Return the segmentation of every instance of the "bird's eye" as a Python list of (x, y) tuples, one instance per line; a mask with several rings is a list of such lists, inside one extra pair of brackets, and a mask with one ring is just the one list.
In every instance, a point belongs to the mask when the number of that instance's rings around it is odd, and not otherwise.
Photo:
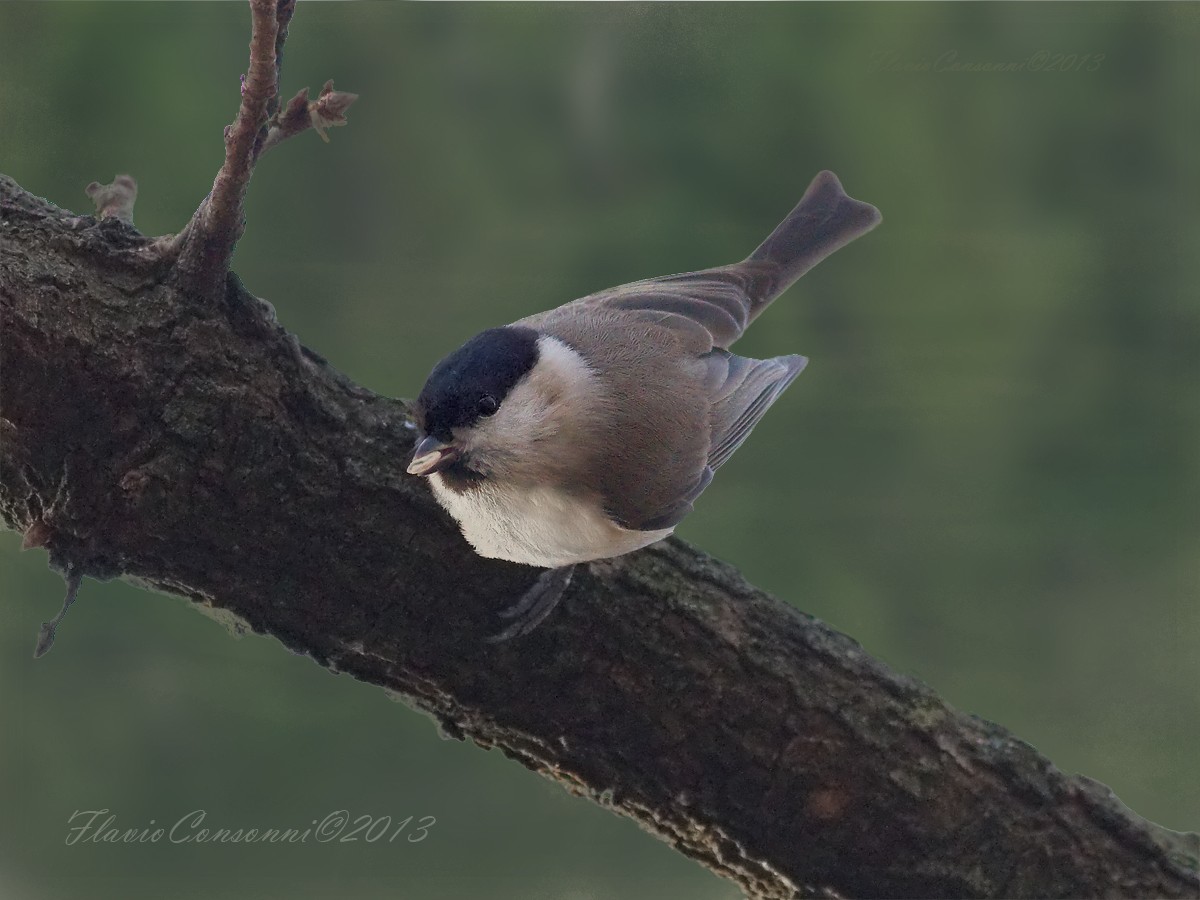
[(488, 417), (493, 415), (497, 412), (499, 405), (496, 399), (490, 395), (484, 395), (479, 400), (477, 404), (477, 411), (482, 416)]

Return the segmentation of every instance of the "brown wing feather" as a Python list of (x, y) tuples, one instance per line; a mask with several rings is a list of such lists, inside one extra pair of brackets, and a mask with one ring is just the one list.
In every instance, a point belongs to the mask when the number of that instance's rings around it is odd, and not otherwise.
[(808, 359), (797, 355), (761, 360), (747, 358), (725, 353), (727, 372), (724, 382), (711, 393), (711, 445), (708, 465), (715, 470), (725, 463), (745, 440), (767, 410), (805, 367)]

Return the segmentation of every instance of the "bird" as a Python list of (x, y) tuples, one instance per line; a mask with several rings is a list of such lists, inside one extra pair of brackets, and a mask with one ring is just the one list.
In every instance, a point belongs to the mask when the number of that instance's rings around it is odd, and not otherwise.
[(465, 539), (479, 555), (546, 569), (519, 600), (499, 614), (512, 623), (487, 640), (499, 642), (532, 632), (554, 609), (579, 565), (627, 554), (670, 536), (723, 465), (809, 361), (800, 354), (758, 360), (733, 354), (729, 348), (776, 298), (821, 260), (878, 225), (882, 218), (876, 207), (849, 197), (832, 171), (822, 171), (814, 178), (794, 209), (747, 258), (735, 264), (642, 280), (604, 290), (478, 334), (435, 365), (411, 410), (418, 437), (407, 472), (427, 479), (438, 503), (456, 520)]

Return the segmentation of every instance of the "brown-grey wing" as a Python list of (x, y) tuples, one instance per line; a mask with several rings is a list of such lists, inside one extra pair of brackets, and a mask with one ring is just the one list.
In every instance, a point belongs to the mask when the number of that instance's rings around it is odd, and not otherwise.
[(710, 450), (709, 407), (704, 381), (708, 363), (701, 355), (647, 355), (632, 352), (618, 365), (608, 366), (605, 376), (613, 401), (602, 432), (595, 436), (604, 450), (604, 464), (596, 468), (597, 488), (608, 514), (616, 523), (633, 530), (654, 531), (673, 527), (692, 510), (692, 504), (713, 478), (708, 459)]
[(742, 357), (720, 350), (714, 350), (710, 355), (710, 363), (711, 432), (708, 465), (713, 471), (725, 463), (745, 440), (767, 410), (807, 365), (807, 358), (797, 355), (761, 360)]
[(622, 521), (619, 514), (610, 513), (617, 522), (625, 527), (642, 531), (656, 531), (674, 527), (693, 510), (695, 501), (709, 484), (713, 478), (714, 470), (707, 465), (702, 468), (698, 477), (688, 488), (673, 501), (657, 512), (634, 521)]
[(682, 334), (703, 333), (709, 347), (726, 347), (739, 337), (748, 325), (756, 293), (769, 275), (768, 265), (748, 262), (694, 272), (652, 278), (604, 290), (569, 303), (555, 311), (581, 311), (632, 312)]
[(676, 481), (673, 493), (668, 497), (660, 496), (651, 511), (642, 506), (643, 514), (636, 520), (615, 510), (614, 518), (625, 526), (647, 531), (674, 527), (693, 510), (695, 502), (712, 480), (715, 470), (725, 463), (745, 440), (769, 408), (806, 366), (807, 358), (797, 355), (762, 360), (740, 357), (718, 348), (706, 355), (707, 371), (702, 402), (707, 401), (709, 432), (706, 462), (694, 477), (682, 482)]
[(709, 345), (708, 334), (690, 318), (679, 316), (679, 321), (662, 321), (663, 313), (604, 305), (568, 312), (569, 305), (523, 320), (575, 346), (602, 376), (615, 403), (607, 414), (592, 423), (597, 430), (590, 442), (604, 448), (605, 464), (591, 467), (594, 483), (587, 485), (603, 498), (607, 514), (622, 526), (637, 530), (657, 530), (673, 527), (692, 511), (694, 502), (712, 480), (714, 470), (728, 460), (775, 400), (808, 362), (802, 355), (762, 360), (749, 359)]

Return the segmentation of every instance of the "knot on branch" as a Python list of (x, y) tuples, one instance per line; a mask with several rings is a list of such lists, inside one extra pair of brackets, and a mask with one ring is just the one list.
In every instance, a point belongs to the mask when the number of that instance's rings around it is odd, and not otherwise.
[(94, 181), (85, 187), (85, 192), (95, 205), (97, 219), (114, 218), (131, 225), (133, 224), (133, 211), (137, 196), (137, 182), (132, 176), (125, 174), (116, 176), (110, 184), (102, 185)]

